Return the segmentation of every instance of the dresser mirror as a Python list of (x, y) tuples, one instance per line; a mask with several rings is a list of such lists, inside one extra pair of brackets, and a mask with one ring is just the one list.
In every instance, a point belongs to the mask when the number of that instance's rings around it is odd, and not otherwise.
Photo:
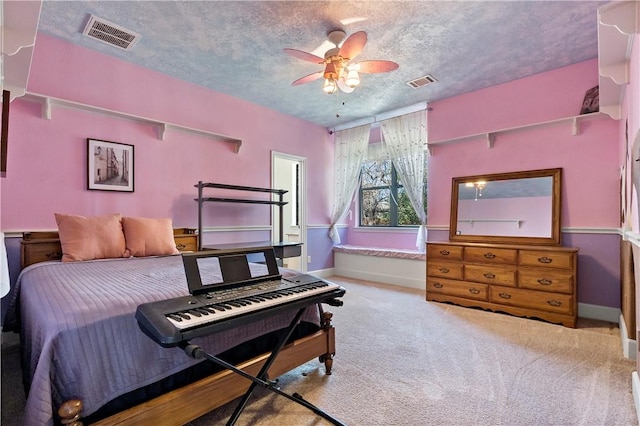
[(562, 168), (505, 173), (459, 177), (454, 177), (452, 181), (450, 236), (451, 241), (519, 244), (560, 245), (561, 180)]

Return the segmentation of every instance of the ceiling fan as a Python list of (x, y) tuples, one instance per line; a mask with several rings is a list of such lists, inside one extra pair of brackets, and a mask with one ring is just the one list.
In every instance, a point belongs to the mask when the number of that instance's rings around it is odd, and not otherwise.
[(324, 77), (323, 91), (331, 95), (339, 89), (346, 93), (351, 93), (360, 83), (359, 73), (381, 73), (393, 71), (400, 66), (395, 62), (383, 60), (370, 60), (357, 63), (353, 62), (354, 58), (361, 53), (367, 42), (367, 34), (363, 31), (356, 32), (345, 39), (346, 33), (342, 30), (332, 30), (327, 35), (328, 39), (335, 47), (326, 51), (323, 58), (310, 53), (295, 49), (285, 48), (286, 53), (298, 59), (318, 64), (324, 64), (325, 69), (303, 77), (293, 82), (293, 86), (304, 84)]

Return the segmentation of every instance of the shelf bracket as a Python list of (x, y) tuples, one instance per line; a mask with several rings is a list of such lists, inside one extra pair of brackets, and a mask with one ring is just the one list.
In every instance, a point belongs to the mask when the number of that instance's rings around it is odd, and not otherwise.
[(578, 118), (576, 117), (574, 117), (572, 121), (572, 136), (576, 136), (580, 134), (580, 122)]
[(486, 133), (487, 147), (488, 148), (490, 149), (494, 147), (495, 138), (495, 134), (493, 133)]
[(51, 99), (47, 97), (48, 98), (44, 98), (44, 100), (42, 103), (41, 108), (42, 118), (47, 120), (51, 120), (52, 116), (52, 106)]
[(160, 123), (158, 127), (158, 136), (160, 140), (165, 141), (166, 139), (167, 124), (165, 123)]

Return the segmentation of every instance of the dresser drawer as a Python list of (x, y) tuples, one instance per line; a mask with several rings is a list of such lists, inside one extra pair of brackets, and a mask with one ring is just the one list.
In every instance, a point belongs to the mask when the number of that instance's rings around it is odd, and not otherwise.
[(541, 310), (558, 313), (569, 314), (574, 314), (573, 309), (573, 298), (571, 295), (557, 294), (547, 292), (494, 286), (490, 288), (490, 301), (494, 303), (521, 307)]
[(516, 270), (513, 268), (505, 267), (497, 265), (473, 265), (469, 264), (464, 266), (464, 280), (492, 284), (511, 286), (516, 286)]
[(532, 269), (521, 268), (518, 273), (518, 287), (544, 291), (570, 293), (574, 293), (574, 277), (571, 271), (538, 268)]
[(438, 293), (464, 298), (480, 300), (488, 300), (488, 286), (483, 284), (463, 282), (464, 281), (454, 281), (445, 279), (431, 278), (427, 278), (427, 292)]
[(463, 279), (463, 265), (458, 263), (439, 262), (427, 261), (427, 276), (450, 278), (451, 279)]
[(517, 250), (513, 249), (492, 248), (472, 247), (466, 247), (464, 251), (464, 261), (469, 262), (496, 263), (497, 264), (516, 264), (517, 258)]
[(520, 250), (519, 264), (523, 266), (530, 266), (569, 269), (573, 269), (573, 263), (574, 253), (568, 252), (534, 251), (536, 250)]
[(463, 260), (463, 247), (459, 246), (435, 244), (427, 244), (427, 258), (437, 260)]

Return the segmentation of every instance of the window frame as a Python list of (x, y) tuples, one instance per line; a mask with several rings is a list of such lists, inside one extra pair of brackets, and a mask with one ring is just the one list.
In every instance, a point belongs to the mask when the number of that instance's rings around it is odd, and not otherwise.
[[(398, 198), (398, 189), (404, 187), (399, 178), (395, 167), (390, 159), (375, 159), (369, 160), (365, 159), (361, 168), (367, 163), (389, 161), (391, 168), (391, 181), (390, 185), (371, 186), (363, 189), (362, 176), (362, 171), (361, 169), (360, 180), (358, 191), (358, 228), (367, 229), (380, 229), (384, 228), (399, 229), (406, 229), (419, 228), (419, 224), (404, 225), (398, 224), (398, 219), (399, 215), (397, 202)], [(363, 195), (364, 191), (381, 190), (388, 189), (390, 194), (389, 205), (389, 224), (383, 225), (366, 225), (362, 224), (363, 212), (362, 213), (363, 199)]]

